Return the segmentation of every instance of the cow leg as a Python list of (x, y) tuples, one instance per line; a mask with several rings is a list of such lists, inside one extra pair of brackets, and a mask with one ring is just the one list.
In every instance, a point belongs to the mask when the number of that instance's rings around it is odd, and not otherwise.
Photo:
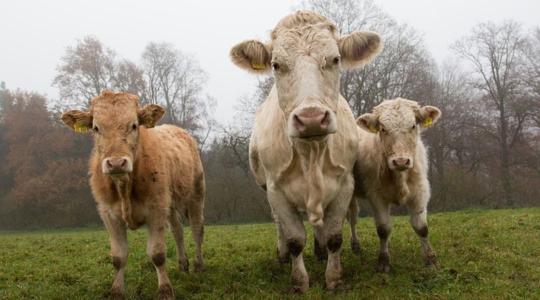
[(170, 224), (173, 235), (177, 248), (179, 263), (180, 269), (185, 272), (189, 272), (189, 261), (186, 252), (185, 248), (184, 239), (183, 227), (181, 222), (179, 218), (179, 214), (174, 210), (170, 212), (169, 220)]
[(100, 211), (101, 217), (105, 225), (110, 237), (110, 241), (112, 261), (113, 266), (115, 270), (115, 274), (111, 290), (111, 299), (124, 299), (124, 278), (125, 268), (127, 261), (128, 250), (127, 237), (127, 229), (124, 221), (110, 214), (108, 211)]
[(286, 263), (290, 263), (291, 261), (290, 253), (288, 247), (287, 248), (287, 243), (284, 232), (283, 233), (283, 228), (278, 219), (274, 214), (274, 220), (277, 232), (277, 249), (278, 261), (283, 264)]
[(350, 226), (351, 232), (351, 249), (354, 254), (360, 254), (360, 245), (356, 227), (357, 224), (359, 208), (357, 198), (353, 197), (350, 204), (348, 214), (348, 218)]
[(383, 201), (377, 201), (375, 200), (373, 204), (374, 213), (375, 221), (377, 232), (380, 242), (380, 247), (378, 261), (378, 266), (377, 268), (379, 272), (389, 272), (391, 267), (390, 264), (390, 259), (388, 247), (389, 242), (389, 238), (392, 228), (390, 221), (390, 205), (382, 202)]
[(323, 228), (316, 228), (315, 226), (314, 231), (314, 254), (316, 258), (320, 261), (326, 260), (328, 256), (328, 253), (326, 245), (326, 240)]
[(202, 249), (202, 245), (204, 237), (204, 226), (203, 205), (204, 205), (202, 200), (194, 202), (196, 203), (188, 210), (190, 226), (192, 231), (193, 238), (195, 243), (195, 255), (194, 272), (202, 272), (204, 268)]
[(419, 208), (415, 208), (414, 205), (409, 206), (410, 218), (410, 222), (417, 235), (419, 236), (423, 253), (425, 262), (427, 266), (437, 266), (438, 264), (437, 259), (435, 253), (432, 248), (428, 239), (427, 209), (428, 208), (424, 206)]
[(282, 200), (283, 198), (269, 190), (268, 195), (268, 200), (276, 217), (275, 220), (282, 229), (282, 237), (286, 242), (287, 251), (290, 253), (292, 270), (291, 271), (292, 284), (293, 284), (292, 290), (299, 293), (303, 293), (307, 291), (309, 287), (309, 278), (304, 263), (302, 252), (305, 245), (306, 235), (304, 225), (301, 217), (294, 206), (287, 202)]
[(333, 290), (341, 284), (342, 278), (341, 253), (343, 237), (342, 238), (343, 223), (347, 215), (347, 212), (349, 208), (352, 190), (350, 193), (338, 198), (330, 203), (326, 209), (324, 222), (326, 242), (328, 253), (328, 260), (325, 274), (326, 288), (329, 290)]
[(156, 270), (158, 279), (158, 299), (174, 299), (174, 295), (173, 288), (167, 275), (165, 266), (166, 260), (165, 230), (165, 211), (160, 214), (155, 214), (148, 223), (149, 237), (147, 247), (147, 253), (150, 257), (153, 264)]

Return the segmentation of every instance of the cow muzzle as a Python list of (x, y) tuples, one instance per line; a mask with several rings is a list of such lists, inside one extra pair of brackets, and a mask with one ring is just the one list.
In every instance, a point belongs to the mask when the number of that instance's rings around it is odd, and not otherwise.
[(411, 158), (403, 156), (398, 156), (400, 157), (393, 157), (389, 159), (388, 163), (391, 170), (402, 171), (404, 171), (412, 168), (413, 166), (413, 161)]
[(125, 156), (119, 157), (110, 157), (103, 159), (102, 164), (102, 169), (103, 173), (111, 176), (116, 175), (120, 175), (132, 172), (132, 168), (133, 168), (131, 159)]
[(336, 132), (335, 115), (330, 109), (314, 106), (312, 107), (307, 107), (294, 110), (291, 114), (291, 118), (289, 121), (289, 130), (290, 136), (300, 138), (311, 138), (322, 137)]

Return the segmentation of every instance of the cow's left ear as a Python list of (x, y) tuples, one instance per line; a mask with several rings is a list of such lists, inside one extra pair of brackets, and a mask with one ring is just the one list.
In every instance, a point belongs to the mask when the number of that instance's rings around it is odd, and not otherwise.
[(151, 128), (155, 126), (157, 122), (161, 119), (165, 112), (165, 111), (161, 106), (154, 104), (149, 104), (138, 110), (138, 117), (139, 125), (142, 125), (148, 128)]
[(366, 64), (379, 54), (382, 49), (382, 42), (380, 37), (377, 33), (368, 31), (356, 31), (348, 35), (341, 37), (338, 43), (340, 53), (342, 58), (343, 66), (348, 69), (360, 67)]
[(416, 115), (417, 123), (421, 125), (421, 127), (426, 128), (430, 127), (431, 126), (437, 122), (441, 115), (441, 112), (437, 107), (433, 106), (423, 106), (417, 111)]
[(270, 70), (271, 60), (271, 53), (270, 46), (256, 40), (249, 40), (240, 43), (234, 46), (230, 51), (230, 57), (233, 63), (239, 67), (253, 73), (264, 73)]

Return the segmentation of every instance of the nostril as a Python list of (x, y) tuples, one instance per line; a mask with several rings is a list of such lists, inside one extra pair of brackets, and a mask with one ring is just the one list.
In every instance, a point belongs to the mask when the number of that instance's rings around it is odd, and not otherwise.
[(106, 163), (107, 167), (113, 167), (109, 159), (106, 159)]
[(406, 159), (405, 165), (408, 166), (410, 165), (410, 159)]
[(398, 166), (397, 160), (393, 159), (395, 160), (392, 160), (392, 162), (394, 166)]
[(126, 159), (122, 159), (121, 162), (120, 168), (121, 166), (122, 168), (126, 166), (127, 160)]
[(324, 115), (321, 121), (321, 125), (324, 126), (328, 125), (330, 120), (330, 115), (328, 111), (327, 110), (324, 114)]

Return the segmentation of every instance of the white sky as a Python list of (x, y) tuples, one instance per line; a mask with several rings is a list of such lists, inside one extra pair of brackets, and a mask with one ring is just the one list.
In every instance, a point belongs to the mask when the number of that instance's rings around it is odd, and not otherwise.
[[(11, 0), (0, 2), (0, 81), (5, 81), (9, 89), (21, 88), (46, 94), (54, 99), (58, 96), (57, 89), (51, 86), (56, 67), (67, 46), (73, 46), (77, 40), (87, 35), (93, 35), (118, 53), (119, 57), (124, 57), (137, 62), (147, 43), (151, 41), (172, 43), (183, 52), (194, 55), (210, 77), (206, 92), (217, 99), (216, 118), (223, 123), (231, 120), (237, 99), (252, 92), (255, 81), (254, 76), (235, 67), (228, 58), (229, 49), (236, 43), (249, 38), (267, 39), (270, 31), (277, 22), (294, 8), (299, 6), (299, 1), (271, 0), (262, 1), (248, 0), (226, 0), (204, 1), (198, 0), (166, 1), (66, 0), (44, 1)], [(438, 1), (430, 0), (375, 0), (383, 9), (398, 20), (409, 24), (424, 35), (425, 42), (432, 55), (440, 62), (450, 56), (448, 46), (458, 38), (468, 33), (477, 22), (513, 19), (523, 23), (526, 29), (540, 25), (540, 0), (457, 0)]]

